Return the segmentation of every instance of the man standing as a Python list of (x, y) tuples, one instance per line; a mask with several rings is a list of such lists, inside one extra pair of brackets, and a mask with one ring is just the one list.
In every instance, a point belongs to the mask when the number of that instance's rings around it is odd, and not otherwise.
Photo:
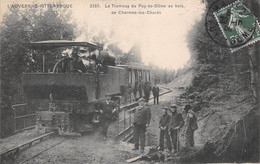
[(153, 87), (152, 92), (153, 92), (154, 100), (154, 104), (157, 104), (155, 103), (159, 104), (159, 88), (160, 87), (156, 86), (156, 83)]
[(100, 106), (101, 120), (100, 118), (101, 123), (100, 136), (103, 137), (103, 140), (106, 140), (107, 136), (107, 132), (111, 121), (113, 117), (113, 114), (115, 114), (119, 106), (119, 105), (109, 99), (108, 98), (105, 102), (100, 104)]
[(149, 102), (150, 95), (151, 89), (152, 91), (151, 84), (149, 82), (145, 82), (144, 89), (144, 93), (145, 97), (144, 97), (146, 102)]
[(134, 128), (134, 143), (135, 143), (133, 151), (134, 150), (138, 150), (139, 148), (139, 140), (140, 142), (140, 149), (142, 154), (144, 152), (145, 142), (145, 135), (146, 129), (149, 125), (151, 117), (151, 113), (149, 108), (145, 102), (145, 101), (142, 97), (139, 101), (139, 105), (136, 109), (134, 116), (134, 124), (133, 122)]
[(188, 147), (194, 147), (194, 131), (198, 129), (197, 120), (197, 119), (193, 110), (192, 111), (192, 107), (190, 105), (186, 105), (184, 109), (187, 114), (185, 121), (185, 146)]
[(174, 104), (173, 103), (170, 107), (170, 114), (171, 114), (169, 123), (168, 127), (168, 131), (171, 138), (174, 150), (174, 153), (177, 153), (179, 150), (179, 139), (178, 137), (179, 133), (179, 129), (184, 125), (184, 121), (181, 114), (177, 112), (177, 106)]
[(170, 139), (170, 137), (168, 133), (168, 125), (170, 117), (169, 116), (167, 112), (168, 108), (166, 107), (164, 107), (163, 110), (163, 114), (160, 119), (159, 124), (160, 131), (160, 135), (159, 139), (160, 143), (159, 142), (160, 150), (163, 151), (164, 151), (164, 138), (166, 138), (166, 142), (168, 150), (171, 151), (172, 149)]
[(71, 61), (72, 73), (86, 73), (87, 69), (84, 64), (82, 60), (79, 56), (78, 54), (79, 52), (79, 48), (74, 48), (72, 54), (73, 60)]

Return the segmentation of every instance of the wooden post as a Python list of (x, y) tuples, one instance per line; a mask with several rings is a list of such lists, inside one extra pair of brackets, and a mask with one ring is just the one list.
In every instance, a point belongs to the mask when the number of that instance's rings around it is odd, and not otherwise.
[(43, 74), (45, 71), (45, 53), (43, 56)]
[(119, 136), (120, 132), (120, 126), (119, 128), (120, 124), (120, 111), (118, 115), (118, 120), (117, 124), (118, 128), (117, 127), (118, 133)]
[(129, 121), (130, 123), (129, 127), (131, 127), (132, 123), (132, 121), (131, 117), (132, 113), (130, 112), (129, 111), (130, 116), (129, 120), (130, 119)]
[(16, 135), (16, 110), (14, 106), (12, 106), (14, 113), (14, 132)]
[(126, 122), (125, 113), (125, 109), (123, 110), (123, 114), (124, 120), (123, 118), (124, 122), (124, 132), (126, 128)]
[[(258, 110), (259, 108), (260, 97), (259, 99), (260, 92), (259, 94), (260, 86), (260, 79), (259, 75), (260, 69), (259, 62), (260, 64), (260, 59), (259, 55), (260, 51), (259, 42), (249, 46), (250, 70), (251, 70), (251, 89), (252, 89), (254, 108), (255, 106)], [(249, 5), (249, 7), (252, 13), (257, 17), (259, 17), (260, 13), (260, 11), (257, 5), (255, 5), (253, 1), (248, 1)], [(259, 110), (258, 111), (259, 113)]]

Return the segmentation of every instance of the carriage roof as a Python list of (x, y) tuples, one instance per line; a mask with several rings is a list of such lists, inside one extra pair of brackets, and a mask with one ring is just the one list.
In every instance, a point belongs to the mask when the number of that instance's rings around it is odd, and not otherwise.
[(152, 70), (150, 68), (144, 65), (136, 63), (128, 63), (130, 64), (122, 65), (118, 65), (116, 66), (130, 69), (145, 70)]
[(43, 41), (27, 43), (26, 42), (25, 46), (31, 49), (38, 50), (45, 50), (57, 48), (64, 47), (73, 46), (77, 46), (88, 47), (92, 50), (91, 51), (100, 50), (104, 49), (103, 48), (92, 43), (84, 42), (73, 41), (65, 40), (45, 40), (47, 41)]

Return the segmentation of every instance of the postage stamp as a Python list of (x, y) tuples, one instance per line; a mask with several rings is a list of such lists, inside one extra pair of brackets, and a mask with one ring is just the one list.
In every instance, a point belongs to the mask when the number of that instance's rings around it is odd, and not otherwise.
[(226, 39), (229, 46), (230, 46), (231, 52), (234, 52), (240, 49), (256, 42), (260, 40), (260, 29), (258, 21), (254, 15), (239, 1), (237, 1), (213, 13), (223, 34)]

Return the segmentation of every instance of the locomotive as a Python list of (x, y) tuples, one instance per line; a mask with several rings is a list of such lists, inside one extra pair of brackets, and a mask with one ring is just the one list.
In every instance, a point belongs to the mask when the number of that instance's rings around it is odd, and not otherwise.
[[(42, 71), (30, 72), (23, 73), (22, 80), (23, 89), (29, 105), (37, 111), (37, 127), (44, 127), (51, 130), (55, 129), (62, 133), (77, 131), (86, 131), (94, 129), (99, 121), (98, 113), (99, 103), (103, 102), (107, 99), (111, 99), (122, 105), (136, 100), (138, 86), (151, 81), (151, 70), (144, 66), (139, 64), (115, 65), (115, 58), (111, 52), (102, 50), (103, 48), (92, 43), (61, 40), (51, 40), (47, 41), (32, 42), (25, 45), (32, 50), (42, 51)], [(61, 56), (56, 62), (52, 68), (46, 68), (47, 65), (45, 52), (53, 49), (60, 49), (65, 47), (72, 49), (72, 53), (76, 54), (86, 62), (84, 64), (85, 68), (81, 71), (74, 71), (71, 64), (74, 60), (73, 56)], [(81, 54), (86, 54), (88, 55), (81, 56)]]

